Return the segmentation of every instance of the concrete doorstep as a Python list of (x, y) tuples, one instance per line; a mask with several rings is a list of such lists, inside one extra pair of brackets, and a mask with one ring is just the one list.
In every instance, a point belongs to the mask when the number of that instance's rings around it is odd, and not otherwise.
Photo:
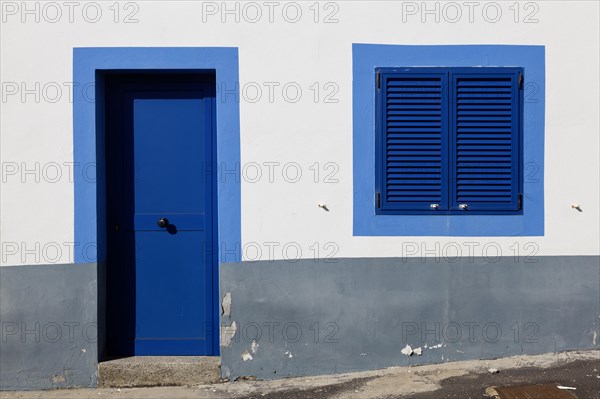
[(106, 361), (99, 363), (99, 388), (123, 388), (169, 386), (186, 386), (218, 383), (220, 379), (220, 357), (188, 356), (184, 357), (170, 356), (143, 356), (141, 357), (130, 357)]

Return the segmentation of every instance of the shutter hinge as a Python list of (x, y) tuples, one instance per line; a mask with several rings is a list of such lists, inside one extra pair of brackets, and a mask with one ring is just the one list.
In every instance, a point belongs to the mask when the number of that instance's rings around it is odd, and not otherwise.
[(519, 89), (523, 89), (523, 84), (524, 78), (522, 72), (521, 74), (520, 72), (518, 80), (519, 79), (518, 83), (519, 85)]
[(524, 194), (520, 193), (518, 195), (518, 210), (522, 210), (523, 200), (523, 195)]
[(376, 207), (378, 210), (381, 206), (381, 199), (380, 192), (377, 192), (376, 195)]
[(381, 80), (380, 82), (381, 76), (380, 78), (380, 74), (379, 70), (376, 74), (376, 88), (379, 90), (381, 86)]

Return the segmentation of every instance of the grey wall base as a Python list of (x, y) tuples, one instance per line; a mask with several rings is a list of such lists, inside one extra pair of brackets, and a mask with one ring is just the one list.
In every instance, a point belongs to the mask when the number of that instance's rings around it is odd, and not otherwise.
[(97, 381), (97, 291), (96, 264), (53, 265), (0, 267), (0, 390), (20, 390), (74, 387), (94, 387)]
[[(513, 258), (506, 257), (492, 263), (481, 258), (459, 260), (455, 262), (414, 259), (330, 259), (328, 263), (311, 260), (224, 264), (220, 268), (220, 299), (231, 294), (231, 306), (224, 302), (221, 320), (222, 377), (234, 379), (241, 376), (254, 376), (261, 379), (334, 373), (472, 359), (480, 359), (581, 349), (599, 348), (600, 280), (600, 258), (596, 256), (574, 257), (541, 257), (528, 260), (536, 263), (515, 262)], [(415, 353), (401, 352), (408, 344)]]
[[(264, 379), (376, 369), (398, 365), (411, 365), (571, 350), (600, 348), (600, 256), (538, 257), (535, 263), (515, 263), (513, 258), (502, 258), (495, 263), (482, 259), (461, 259), (456, 262), (414, 259), (331, 259), (327, 262), (310, 260), (225, 264), (220, 266), (220, 298), (231, 298), (231, 306), (224, 300), (221, 321), (221, 360), (223, 377), (253, 376)], [(102, 286), (102, 266), (98, 275), (96, 264), (0, 267), (0, 390), (14, 390), (96, 386), (98, 364), (98, 313), (102, 324), (103, 307), (98, 305), (98, 285)], [(401, 352), (408, 344), (414, 352), (411, 356)]]

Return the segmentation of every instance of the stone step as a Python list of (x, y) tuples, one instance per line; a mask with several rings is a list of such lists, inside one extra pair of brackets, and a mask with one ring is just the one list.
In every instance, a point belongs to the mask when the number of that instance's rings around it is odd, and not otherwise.
[(138, 387), (195, 385), (215, 383), (220, 381), (220, 357), (188, 356), (135, 356), (99, 362), (99, 387), (123, 388)]

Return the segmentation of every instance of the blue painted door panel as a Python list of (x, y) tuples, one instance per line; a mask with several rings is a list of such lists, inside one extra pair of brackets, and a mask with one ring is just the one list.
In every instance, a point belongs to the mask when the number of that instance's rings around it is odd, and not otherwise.
[[(153, 222), (158, 229), (138, 231), (138, 224), (134, 225), (136, 245), (136, 354), (184, 354), (181, 342), (172, 350), (164, 353), (168, 341), (187, 341), (188, 354), (205, 354), (211, 343), (203, 326), (210, 312), (207, 308), (205, 296), (210, 286), (207, 270), (210, 264), (203, 251), (206, 227), (206, 204), (210, 202), (210, 188), (203, 184), (203, 167), (206, 156), (205, 108), (203, 98), (133, 98), (133, 111), (134, 160), (135, 168), (134, 193), (135, 221), (142, 219), (145, 223), (139, 225), (142, 229)], [(166, 229), (158, 227), (157, 220), (164, 216), (170, 221)], [(151, 345), (155, 341), (162, 341), (159, 347)], [(186, 224), (187, 230), (183, 230), (177, 225)]]
[(207, 319), (210, 315), (210, 309), (205, 306), (205, 296), (211, 284), (207, 279), (207, 264), (201, 243), (206, 242), (205, 231), (187, 231), (183, 233), (171, 234), (164, 232), (136, 231), (136, 300), (137, 301), (135, 355), (203, 355), (210, 354), (211, 337), (206, 333)]
[[(122, 304), (126, 310), (120, 317), (129, 320), (129, 332), (117, 338), (116, 351), (139, 355), (216, 355), (215, 291), (213, 293), (214, 261), (211, 249), (213, 239), (213, 180), (207, 170), (212, 163), (213, 91), (210, 84), (196, 79), (169, 78), (160, 74), (133, 78), (116, 79), (107, 95), (107, 129), (112, 137), (107, 143), (107, 152), (114, 155), (107, 161), (116, 163), (107, 185), (112, 209), (111, 216), (116, 227), (110, 234), (116, 255), (112, 257), (109, 237), (109, 290), (111, 281), (121, 278), (129, 281), (119, 285), (133, 290), (134, 295), (122, 295), (122, 300), (135, 302)], [(168, 224), (165, 228), (158, 225), (159, 218), (167, 218)], [(118, 307), (118, 293), (108, 306)], [(119, 254), (119, 248), (130, 255)]]
[(204, 142), (204, 99), (176, 99), (134, 98), (133, 103), (135, 180), (135, 209), (136, 215), (147, 213), (164, 212), (194, 212), (203, 211), (205, 206), (205, 188), (201, 183), (206, 146)]

